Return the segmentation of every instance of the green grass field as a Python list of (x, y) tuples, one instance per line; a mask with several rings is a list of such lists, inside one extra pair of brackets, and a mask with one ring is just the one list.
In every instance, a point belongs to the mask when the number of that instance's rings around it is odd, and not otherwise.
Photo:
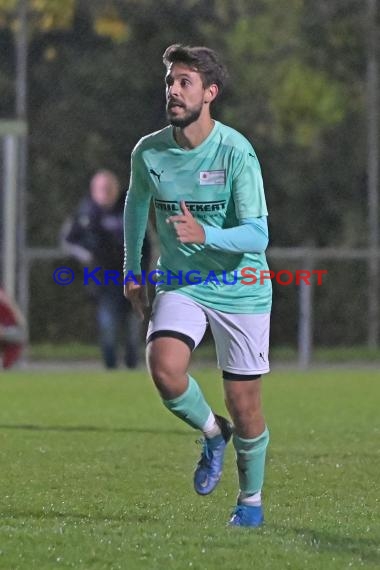
[[(225, 524), (237, 495), (233, 448), (229, 447), (223, 479), (213, 495), (201, 499), (192, 490), (192, 472), (200, 450), (194, 442), (198, 435), (162, 407), (145, 373), (64, 372), (60, 373), (12, 372), (0, 376), (1, 411), (0, 424), (1, 489), (0, 568), (8, 570), (43, 570), (52, 568), (146, 570), (252, 570), (380, 568), (380, 371), (334, 371), (322, 370), (308, 373), (272, 373), (265, 381), (264, 391), (266, 415), (271, 432), (271, 443), (268, 455), (265, 494), (266, 526), (258, 530), (226, 528)], [(197, 376), (214, 408), (223, 412), (224, 406), (219, 375), (213, 370), (197, 370)]]

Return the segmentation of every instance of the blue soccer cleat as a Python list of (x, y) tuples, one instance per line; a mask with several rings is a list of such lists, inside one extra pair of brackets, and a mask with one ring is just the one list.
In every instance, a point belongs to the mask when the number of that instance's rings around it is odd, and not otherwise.
[(229, 526), (244, 527), (257, 527), (261, 526), (264, 522), (264, 517), (263, 510), (262, 506), (257, 506), (238, 504), (235, 509), (229, 522)]
[(196, 492), (200, 495), (207, 495), (213, 491), (221, 478), (223, 467), (225, 450), (228, 442), (232, 434), (232, 424), (226, 419), (220, 416), (215, 415), (216, 420), (221, 429), (222, 434), (210, 439), (205, 438), (202, 442), (203, 448), (201, 456), (194, 473), (194, 487)]

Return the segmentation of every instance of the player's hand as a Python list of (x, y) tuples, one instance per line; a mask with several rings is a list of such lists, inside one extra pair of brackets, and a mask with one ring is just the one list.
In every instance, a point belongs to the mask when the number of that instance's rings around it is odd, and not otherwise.
[(203, 227), (195, 219), (189, 211), (184, 201), (180, 201), (180, 206), (183, 215), (170, 216), (166, 221), (168, 223), (173, 223), (177, 236), (178, 241), (182, 243), (196, 243), (203, 244), (205, 240), (205, 233)]
[(142, 320), (144, 319), (144, 310), (148, 305), (148, 301), (146, 292), (146, 288), (141, 283), (141, 276), (136, 276), (138, 283), (136, 283), (133, 281), (128, 281), (124, 286), (124, 296), (129, 300), (131, 304), (133, 309)]

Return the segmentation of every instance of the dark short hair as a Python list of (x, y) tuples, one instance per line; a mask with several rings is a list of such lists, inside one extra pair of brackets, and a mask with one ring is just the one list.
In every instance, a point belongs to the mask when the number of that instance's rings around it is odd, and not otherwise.
[(206, 47), (198, 47), (184, 46), (180, 44), (173, 44), (166, 49), (163, 55), (163, 61), (167, 69), (174, 63), (181, 63), (200, 73), (202, 80), (203, 86), (207, 87), (213, 84), (217, 85), (220, 93), (226, 84), (227, 78), (227, 71), (216, 52)]

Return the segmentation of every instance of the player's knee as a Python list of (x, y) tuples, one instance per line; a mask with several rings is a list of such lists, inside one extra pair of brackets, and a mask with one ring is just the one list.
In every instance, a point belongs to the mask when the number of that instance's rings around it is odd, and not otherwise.
[(245, 394), (244, 391), (236, 390), (226, 390), (226, 403), (231, 415), (235, 418), (239, 418), (243, 423), (251, 420), (262, 413), (260, 398), (255, 395), (249, 394)]
[(156, 387), (161, 397), (165, 400), (170, 400), (177, 397), (184, 392), (187, 379), (186, 375), (177, 373), (169, 367), (165, 367), (165, 365), (155, 365), (150, 368), (150, 373)]
[(186, 373), (190, 356), (190, 352), (187, 346), (181, 341), (171, 338), (158, 338), (148, 343), (147, 348), (147, 364), (151, 375), (155, 383), (158, 388), (162, 387), (169, 386), (173, 383), (177, 383)]
[(174, 362), (167, 358), (158, 351), (154, 350), (147, 350), (147, 363), (150, 374), (157, 388), (162, 395), (167, 394), (178, 381), (178, 378), (184, 373)]
[(169, 363), (162, 362), (153, 360), (153, 361), (148, 362), (149, 371), (152, 378), (158, 388), (161, 386), (165, 386), (172, 383), (175, 379), (175, 372)]
[(257, 407), (238, 401), (230, 400), (228, 403), (228, 408), (233, 419), (235, 424), (238, 423), (244, 424), (253, 422), (262, 415), (261, 407), (255, 406)]

